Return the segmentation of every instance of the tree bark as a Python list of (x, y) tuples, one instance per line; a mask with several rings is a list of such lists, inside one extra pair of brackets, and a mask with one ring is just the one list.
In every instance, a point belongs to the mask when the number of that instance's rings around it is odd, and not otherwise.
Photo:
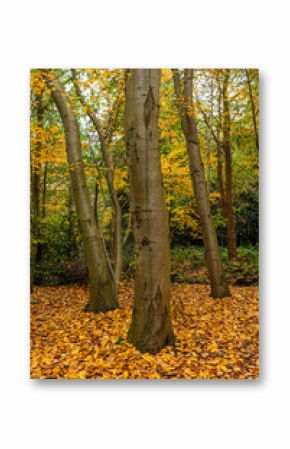
[(48, 168), (48, 164), (46, 161), (44, 168), (43, 179), (43, 183), (42, 200), (42, 218), (44, 219), (46, 216), (46, 200), (47, 184)]
[[(43, 170), (42, 189), (40, 189), (40, 191), (42, 190), (41, 204), (41, 208), (39, 204), (39, 216), (41, 211), (41, 218), (44, 219), (46, 215), (46, 199), (47, 179), (48, 169), (47, 162), (45, 162)], [(36, 265), (40, 263), (42, 259), (44, 247), (42, 242), (40, 240), (37, 245), (36, 264)], [(43, 118), (42, 121), (43, 123)]]
[(207, 187), (208, 195), (210, 195), (211, 189), (211, 160), (210, 162), (211, 154), (211, 139), (212, 135), (211, 130), (212, 126), (213, 106), (213, 80), (211, 80), (210, 91), (210, 110), (209, 127), (207, 130), (207, 136), (206, 157), (206, 170), (207, 174), (206, 178), (207, 182)]
[(156, 353), (165, 346), (174, 344), (174, 335), (171, 321), (170, 300), (170, 257), (168, 219), (163, 190), (159, 149), (158, 117), (159, 109), (160, 69), (134, 69), (129, 72), (126, 82), (126, 110), (125, 114), (126, 132), (126, 141), (129, 163), (129, 178), (131, 193), (131, 201), (133, 220), (133, 229), (137, 256), (135, 286), (135, 292), (132, 321), (127, 339), (138, 349), (142, 352)]
[[(107, 170), (106, 175), (110, 198), (111, 199), (113, 215), (112, 220), (112, 237), (111, 241), (113, 249), (114, 271), (114, 277), (116, 285), (116, 290), (118, 291), (119, 284), (122, 271), (123, 254), (122, 249), (122, 212), (116, 191), (114, 187), (114, 168), (112, 158), (108, 146), (112, 137), (112, 126), (110, 131), (108, 134), (107, 139), (102, 130), (101, 126), (97, 117), (86, 102), (79, 86), (77, 77), (76, 70), (72, 69), (73, 80), (77, 95), (87, 114), (94, 126), (97, 132), (99, 138), (100, 146), (104, 162)], [(116, 103), (115, 107), (117, 107)]]
[(184, 101), (182, 98), (180, 76), (177, 70), (173, 70), (176, 96), (177, 97), (182, 126), (185, 134), (192, 184), (197, 203), (205, 248), (205, 253), (208, 270), (212, 296), (218, 298), (231, 295), (225, 278), (217, 238), (216, 231), (212, 220), (206, 182), (204, 172), (204, 168), (201, 156), (196, 123), (193, 110), (192, 95), (192, 69), (185, 69), (184, 74)]
[(35, 153), (35, 163), (33, 168), (32, 166), (32, 191), (33, 213), (32, 227), (33, 243), (31, 246), (31, 274), (30, 279), (31, 283), (30, 290), (33, 290), (36, 266), (40, 262), (41, 258), (41, 245), (39, 240), (40, 236), (39, 221), (41, 213), (40, 208), (41, 180), (41, 153), (42, 139), (41, 132), (43, 128), (43, 121), (44, 111), (42, 103), (42, 95), (40, 94), (36, 96), (36, 113), (37, 131), (36, 129), (37, 139)]
[(78, 250), (75, 233), (74, 230), (74, 226), (73, 205), (73, 196), (71, 183), (69, 184), (68, 201), (68, 230), (70, 246), (70, 257), (73, 258), (77, 255), (78, 251)]
[(96, 180), (95, 185), (94, 204), (93, 202), (94, 208), (93, 206), (94, 211), (94, 215), (96, 220), (96, 223), (98, 223), (98, 207), (99, 191), (99, 187), (98, 180)]
[(223, 144), (225, 155), (225, 169), (226, 173), (225, 192), (226, 216), (227, 238), (227, 243), (229, 260), (235, 258), (236, 254), (236, 236), (234, 222), (233, 202), (232, 157), (231, 145), (230, 136), (230, 115), (228, 95), (228, 85), (230, 73), (230, 69), (226, 69), (223, 80)]
[(98, 229), (90, 202), (89, 194), (84, 171), (84, 166), (81, 154), (80, 133), (78, 124), (73, 112), (67, 96), (59, 81), (51, 71), (47, 75), (47, 81), (53, 99), (60, 114), (62, 120), (65, 133), (67, 156), (74, 199), (79, 220), (81, 236), (83, 241), (85, 257), (89, 275), (90, 297), (85, 311), (102, 312), (118, 308), (118, 302), (113, 275), (110, 269), (109, 262), (106, 258)]
[(221, 131), (222, 130), (221, 123), (221, 94), (219, 88), (218, 105), (218, 122), (216, 126), (216, 132), (215, 132), (210, 120), (207, 115), (202, 108), (199, 99), (197, 99), (197, 103), (199, 111), (202, 115), (209, 132), (216, 144), (217, 168), (217, 181), (220, 195), (222, 212), (225, 220), (226, 220), (226, 214), (225, 197), (223, 175), (222, 148)]
[(258, 129), (256, 119), (256, 109), (253, 96), (252, 87), (249, 74), (249, 70), (247, 69), (245, 69), (249, 94), (251, 106), (252, 115), (254, 131), (255, 136), (255, 140), (257, 151), (259, 151), (259, 140)]
[(225, 199), (224, 185), (223, 170), (222, 155), (221, 132), (221, 128), (220, 123), (222, 122), (221, 111), (221, 93), (219, 88), (218, 95), (218, 111), (219, 123), (217, 126), (217, 132), (216, 130), (217, 138), (216, 142), (217, 146), (216, 148), (217, 150), (217, 179), (219, 188), (221, 205), (222, 213), (225, 220), (226, 220), (226, 215), (227, 215)]
[(122, 243), (123, 248), (125, 247), (128, 239), (132, 230), (132, 214), (130, 208), (128, 214), (128, 219), (127, 226), (124, 237)]

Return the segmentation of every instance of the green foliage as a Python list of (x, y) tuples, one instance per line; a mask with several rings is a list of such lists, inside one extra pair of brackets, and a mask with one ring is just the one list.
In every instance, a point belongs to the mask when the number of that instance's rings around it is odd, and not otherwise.
[(259, 271), (258, 252), (256, 248), (251, 247), (247, 248), (241, 247), (238, 251), (237, 257), (233, 261), (228, 261), (225, 267), (226, 273), (230, 284), (237, 285), (255, 285), (258, 283), (259, 275)]
[[(58, 239), (53, 240), (52, 250), (44, 256), (37, 266), (36, 275), (36, 283), (46, 285), (58, 285), (74, 283), (87, 283), (87, 272), (83, 260), (76, 255), (71, 258), (69, 254), (64, 250), (58, 252), (57, 248), (61, 241)], [(172, 282), (180, 283), (199, 284), (208, 284), (208, 279), (204, 251), (203, 247), (176, 247), (171, 250), (171, 278)], [(235, 285), (257, 285), (259, 277), (259, 272), (258, 249), (255, 247), (239, 247), (237, 257), (233, 260), (229, 262), (226, 248), (221, 248), (221, 252), (226, 275), (230, 284)], [(136, 258), (132, 250), (124, 252), (123, 265), (123, 279), (129, 279), (135, 276)], [(64, 238), (63, 243), (63, 249), (67, 243)]]
[(35, 273), (35, 283), (45, 285), (59, 285), (71, 283), (84, 283), (87, 279), (87, 274), (82, 255), (82, 246), (79, 240), (77, 229), (73, 230), (73, 236), (67, 217), (61, 214), (53, 214), (50, 220), (41, 223), (41, 237), (39, 241), (38, 251), (38, 255)]
[(123, 274), (122, 274), (125, 279), (128, 279), (134, 276), (135, 274), (136, 262), (136, 258), (134, 253), (132, 249), (131, 251), (124, 251), (123, 256)]
[[(205, 267), (204, 250), (203, 248), (196, 247), (194, 248), (176, 248), (172, 250), (172, 261), (171, 278), (173, 282), (186, 283), (191, 283), (208, 284), (208, 280), (207, 271)], [(258, 249), (254, 247), (240, 247), (236, 258), (231, 261), (228, 260), (226, 248), (221, 248), (222, 259), (223, 259), (226, 276), (230, 284), (235, 285), (256, 285), (258, 282), (259, 274)]]

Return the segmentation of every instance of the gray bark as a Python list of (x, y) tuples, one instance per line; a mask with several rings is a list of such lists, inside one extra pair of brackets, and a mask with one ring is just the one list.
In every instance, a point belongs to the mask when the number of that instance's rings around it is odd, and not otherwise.
[(113, 276), (107, 259), (106, 258), (98, 229), (90, 202), (89, 194), (84, 171), (84, 165), (81, 155), (80, 133), (78, 124), (71, 107), (69, 99), (57, 78), (52, 72), (48, 72), (47, 77), (47, 81), (53, 99), (60, 114), (63, 124), (65, 135), (67, 156), (74, 199), (79, 220), (81, 236), (83, 241), (85, 257), (89, 275), (90, 298), (85, 311), (102, 312), (118, 308), (118, 301)]
[[(94, 126), (98, 135), (103, 159), (107, 170), (106, 175), (110, 198), (111, 199), (113, 215), (112, 220), (112, 234), (111, 243), (113, 248), (114, 270), (114, 276), (117, 292), (118, 290), (122, 270), (122, 262), (123, 256), (122, 247), (122, 211), (114, 185), (114, 168), (112, 158), (109, 149), (109, 145), (112, 138), (112, 132), (113, 126), (109, 127), (109, 131), (106, 136), (103, 131), (96, 115), (86, 102), (79, 86), (76, 72), (73, 68), (72, 72), (74, 83), (77, 95), (87, 114)], [(118, 102), (113, 106), (118, 108)]]
[(32, 225), (32, 230), (33, 242), (31, 246), (31, 255), (30, 278), (30, 290), (32, 293), (34, 283), (36, 266), (40, 262), (41, 258), (41, 244), (39, 240), (40, 236), (40, 232), (39, 221), (41, 213), (41, 206), (40, 202), (41, 190), (41, 164), (40, 160), (41, 156), (41, 136), (39, 132), (43, 126), (43, 121), (44, 111), (42, 103), (42, 94), (36, 96), (36, 108), (37, 130), (37, 137), (38, 137), (35, 150), (35, 165), (32, 169), (31, 175), (32, 193), (33, 214)]
[(171, 321), (170, 300), (170, 263), (168, 217), (165, 205), (161, 173), (160, 157), (158, 143), (159, 139), (158, 126), (160, 75), (160, 70), (154, 69), (138, 69), (129, 71), (126, 86), (126, 141), (129, 163), (129, 177), (131, 192), (131, 202), (133, 222), (133, 229), (137, 256), (135, 286), (135, 294), (132, 321), (127, 339), (132, 343), (142, 352), (157, 353), (163, 346), (174, 344), (174, 335)]
[(233, 185), (232, 162), (232, 157), (231, 138), (230, 140), (231, 132), (230, 109), (228, 94), (228, 86), (230, 74), (230, 69), (225, 69), (223, 80), (223, 145), (225, 156), (225, 170), (226, 174), (225, 187), (225, 198), (226, 220), (228, 255), (230, 260), (236, 257), (236, 237), (234, 220), (233, 201)]
[(253, 95), (252, 87), (250, 78), (249, 71), (248, 69), (245, 69), (246, 76), (250, 99), (252, 116), (254, 131), (255, 136), (255, 140), (257, 151), (259, 151), (259, 136), (256, 118), (256, 109), (254, 100)]
[[(191, 177), (193, 188), (197, 202), (205, 249), (205, 253), (211, 288), (211, 295), (218, 298), (226, 296), (230, 294), (224, 273), (216, 233), (211, 214), (206, 182), (204, 172), (204, 168), (200, 152), (197, 128), (193, 110), (192, 95), (192, 70), (187, 68), (184, 72), (184, 93), (181, 92), (180, 73), (176, 70), (173, 71), (175, 88), (182, 125), (185, 135), (190, 168)], [(184, 101), (182, 98), (183, 93)]]

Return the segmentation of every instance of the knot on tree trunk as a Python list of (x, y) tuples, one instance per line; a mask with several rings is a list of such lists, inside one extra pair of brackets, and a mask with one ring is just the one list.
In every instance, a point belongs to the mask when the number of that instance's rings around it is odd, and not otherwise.
[(150, 86), (147, 93), (144, 105), (144, 119), (145, 125), (147, 128), (149, 124), (151, 119), (152, 113), (155, 107), (155, 100), (152, 87)]

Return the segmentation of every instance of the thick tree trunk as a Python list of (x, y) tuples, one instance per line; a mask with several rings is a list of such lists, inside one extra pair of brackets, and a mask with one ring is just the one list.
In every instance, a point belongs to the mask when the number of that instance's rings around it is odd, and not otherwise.
[(255, 140), (257, 151), (259, 151), (259, 137), (257, 124), (256, 117), (256, 109), (254, 101), (251, 83), (249, 74), (249, 70), (245, 69), (246, 74), (247, 82), (249, 93), (250, 100), (251, 106), (252, 117), (254, 130), (255, 138)]
[(223, 143), (225, 155), (226, 187), (225, 195), (226, 211), (227, 242), (228, 252), (229, 259), (233, 259), (236, 255), (236, 238), (234, 222), (233, 201), (233, 191), (232, 168), (232, 156), (231, 152), (230, 131), (230, 116), (228, 94), (228, 83), (230, 74), (230, 70), (226, 68), (223, 83), (223, 134), (224, 136)]
[(48, 85), (51, 90), (51, 94), (62, 119), (65, 133), (67, 155), (74, 198), (80, 225), (80, 230), (84, 246), (85, 256), (89, 274), (90, 292), (90, 297), (85, 311), (102, 312), (118, 308), (118, 301), (113, 276), (109, 266), (109, 262), (106, 258), (98, 229), (90, 202), (89, 194), (84, 171), (84, 165), (81, 156), (80, 133), (77, 121), (72, 110), (67, 96), (59, 81), (52, 73), (48, 73)]
[(161, 174), (158, 125), (160, 77), (160, 70), (154, 69), (132, 69), (128, 74), (126, 86), (126, 143), (129, 161), (129, 178), (130, 182), (133, 220), (133, 228), (137, 257), (135, 285), (135, 294), (132, 321), (127, 339), (132, 343), (142, 352), (157, 353), (163, 346), (174, 344), (174, 335), (171, 321), (170, 302), (170, 263), (168, 217), (165, 205)]
[(203, 164), (201, 157), (196, 122), (194, 116), (192, 100), (192, 69), (186, 69), (184, 75), (184, 101), (182, 101), (179, 74), (175, 69), (174, 74), (174, 78), (176, 94), (179, 104), (182, 125), (185, 135), (190, 168), (191, 179), (195, 196), (197, 202), (204, 243), (206, 259), (208, 269), (211, 288), (211, 295), (218, 298), (230, 295), (224, 273), (217, 238), (216, 232), (211, 215)]

